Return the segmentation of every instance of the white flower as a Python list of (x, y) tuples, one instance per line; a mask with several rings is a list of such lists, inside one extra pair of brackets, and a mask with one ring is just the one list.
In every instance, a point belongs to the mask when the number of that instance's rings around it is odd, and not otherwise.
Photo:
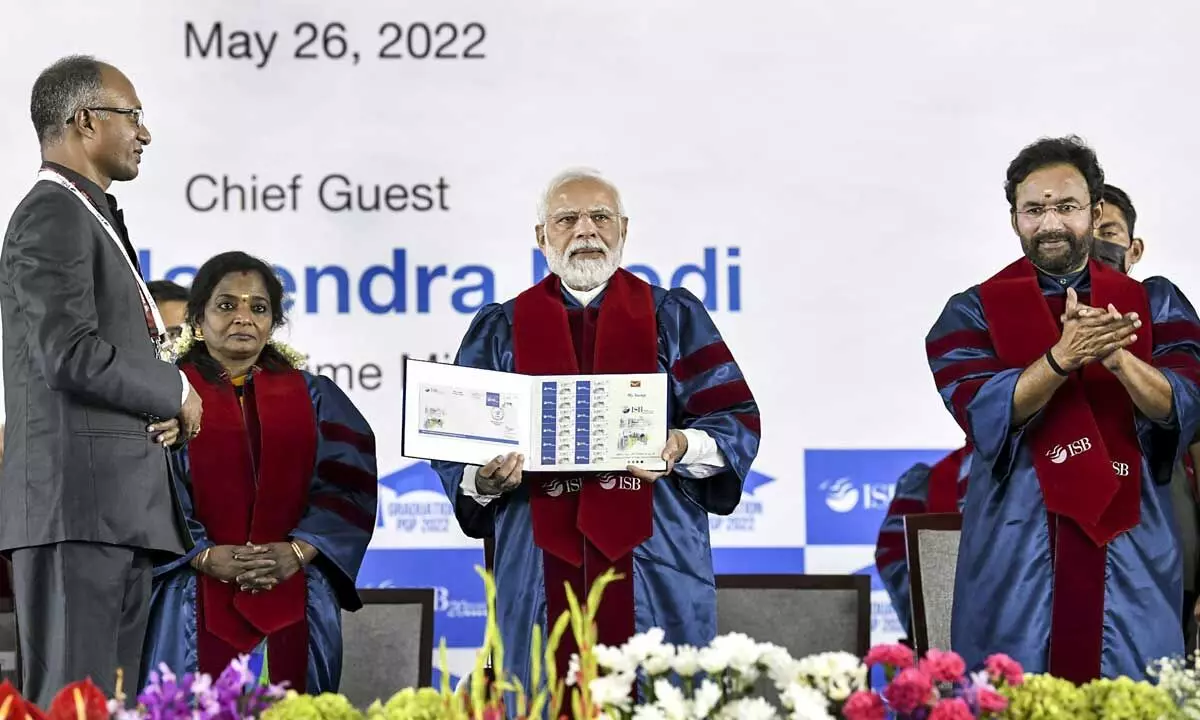
[(569, 662), (568, 671), (565, 680), (567, 686), (573, 686), (577, 683), (580, 670), (580, 661), (578, 653), (572, 653)]
[(652, 677), (662, 675), (668, 672), (672, 669), (673, 661), (675, 654), (675, 648), (671, 645), (662, 645), (650, 650), (644, 660), (642, 665), (646, 673)]
[(760, 657), (759, 662), (767, 671), (768, 675), (776, 687), (782, 690), (794, 681), (798, 673), (798, 664), (784, 648), (771, 644), (761, 644), (760, 649)]
[(828, 711), (829, 701), (825, 695), (818, 690), (792, 683), (784, 691), (781, 698), (784, 705), (792, 711), (791, 718), (795, 720), (834, 720)]
[(624, 646), (624, 654), (639, 666), (652, 652), (662, 647), (666, 632), (661, 628), (654, 627), (643, 633), (639, 633), (630, 638)]
[(692, 702), (694, 717), (701, 718), (708, 718), (722, 698), (722, 692), (721, 687), (706, 677), (700, 687), (694, 694)]
[(602, 708), (613, 708), (627, 712), (631, 704), (630, 691), (636, 675), (632, 673), (614, 673), (590, 680), (589, 688), (593, 703)]
[(657, 679), (653, 685), (656, 704), (662, 711), (666, 720), (688, 720), (691, 716), (688, 702), (685, 698), (681, 689), (665, 679)]
[(698, 659), (700, 667), (705, 673), (716, 675), (720, 674), (726, 671), (730, 665), (730, 656), (727, 650), (716, 648), (711, 646), (700, 650)]
[(867, 669), (857, 657), (849, 653), (838, 652), (813, 655), (803, 658), (795, 664), (795, 672), (798, 682), (817, 689), (836, 701), (843, 701), (856, 690), (865, 689), (867, 681)]
[(673, 660), (673, 670), (683, 678), (690, 678), (697, 674), (700, 670), (699, 659), (699, 652), (696, 648), (689, 646), (678, 646)]
[(725, 706), (717, 716), (718, 718), (732, 720), (775, 720), (778, 716), (777, 711), (763, 697), (737, 700)]
[(661, 708), (655, 705), (640, 705), (635, 708), (632, 716), (632, 720), (668, 720), (668, 717)]
[(728, 658), (728, 667), (738, 673), (745, 676), (757, 676), (757, 666), (761, 653), (758, 643), (742, 633), (731, 633), (726, 635), (715, 638), (710, 647), (715, 650), (725, 653)]
[(601, 645), (597, 645), (593, 651), (598, 667), (616, 673), (634, 673), (639, 665), (627, 655), (622, 648)]

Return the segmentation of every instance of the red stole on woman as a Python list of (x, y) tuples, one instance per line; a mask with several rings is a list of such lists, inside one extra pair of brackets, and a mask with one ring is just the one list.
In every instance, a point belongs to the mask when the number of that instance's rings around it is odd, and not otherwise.
[[(618, 647), (635, 634), (633, 567), (633, 550), (653, 535), (653, 484), (614, 474), (586, 474), (538, 473), (525, 476), (530, 494), (534, 543), (542, 550), (548, 622), (551, 626), (568, 607), (563, 583), (567, 583), (583, 604), (593, 581), (611, 567), (624, 577), (607, 587), (595, 619), (599, 643)], [(567, 312), (558, 276), (551, 275), (516, 298), (514, 310), (514, 368), (517, 373), (536, 375), (658, 373), (658, 343), (657, 316), (650, 285), (620, 268), (608, 282), (600, 307)], [(575, 650), (573, 637), (567, 632), (557, 652), (560, 677), (565, 675), (570, 655)]]
[[(188, 446), (194, 513), (216, 546), (286, 542), (305, 512), (316, 453), (317, 429), (311, 398), (303, 374), (293, 370), (278, 372), (257, 371), (247, 380), (242, 403), (230, 382), (210, 383), (191, 364), (183, 368), (204, 406), (203, 430)], [(269, 590), (253, 594), (203, 574), (198, 576), (197, 607), (197, 648), (200, 671), (217, 676), (234, 657), (252, 650), (266, 637), (271, 682), (287, 681), (290, 687), (302, 693), (306, 687), (308, 635), (305, 574), (303, 569)]]
[[(1118, 379), (1097, 361), (1070, 375), (1026, 432), (1026, 438), (1047, 510), (1054, 571), (1049, 666), (1050, 674), (1081, 684), (1100, 676), (1107, 544), (1139, 523), (1142, 453), (1136, 430), (1134, 403)], [(1065, 308), (1065, 296), (1046, 297), (1040, 288), (1035, 267), (1025, 258), (1007, 267), (980, 287), (980, 295), (993, 346), (1004, 365), (1024, 369), (1043, 356), (1061, 337), (1061, 317)], [(1143, 321), (1135, 343), (1127, 349), (1143, 361), (1151, 360), (1152, 344), (1148, 298), (1142, 284), (1096, 261), (1089, 261), (1091, 294), (1080, 293), (1080, 302), (1103, 310), (1110, 303), (1122, 313), (1136, 312)]]

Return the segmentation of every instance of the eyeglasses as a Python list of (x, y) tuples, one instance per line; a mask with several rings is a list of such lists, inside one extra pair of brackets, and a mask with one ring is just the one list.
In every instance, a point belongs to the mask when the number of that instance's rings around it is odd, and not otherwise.
[[(134, 122), (137, 127), (144, 127), (145, 115), (145, 111), (140, 108), (95, 107), (82, 108), (91, 111), (106, 111), (131, 116)], [(67, 124), (70, 124), (74, 119), (73, 117), (67, 120)]]
[(1077, 215), (1090, 205), (1080, 205), (1076, 203), (1065, 202), (1054, 205), (1044, 206), (1032, 206), (1015, 212), (1020, 215), (1032, 220), (1040, 220), (1044, 218), (1047, 213), (1052, 213), (1057, 215), (1061, 219), (1068, 219)]

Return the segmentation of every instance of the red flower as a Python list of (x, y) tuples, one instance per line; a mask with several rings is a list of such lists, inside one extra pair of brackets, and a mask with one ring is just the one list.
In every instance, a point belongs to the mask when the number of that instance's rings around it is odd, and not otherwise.
[(928, 675), (914, 668), (910, 668), (902, 671), (885, 690), (884, 694), (891, 708), (900, 713), (904, 714), (911, 713), (917, 708), (927, 704), (933, 692), (932, 682)]
[(7, 679), (0, 686), (0, 720), (43, 720), (43, 715), (37, 707), (23, 698)]
[(843, 716), (848, 720), (886, 720), (886, 710), (882, 700), (876, 693), (860, 690), (850, 695), (842, 709)]
[(865, 663), (869, 668), (880, 664), (890, 666), (897, 670), (901, 670), (913, 667), (914, 663), (913, 649), (900, 644), (885, 644), (873, 646), (865, 658)]
[(1012, 687), (1022, 685), (1024, 672), (1022, 666), (1010, 657), (1004, 654), (993, 654), (986, 659), (985, 667), (995, 684), (1002, 680)]
[(962, 680), (966, 670), (965, 662), (959, 655), (953, 652), (945, 652), (931, 648), (921, 662), (920, 668), (932, 677), (935, 681), (940, 682), (952, 683)]
[(958, 698), (942, 699), (937, 703), (929, 717), (929, 720), (974, 720), (974, 716), (969, 707), (962, 699)]
[(67, 685), (55, 696), (47, 713), (47, 720), (108, 720), (109, 716), (105, 694), (88, 679)]
[(986, 712), (999, 713), (1004, 711), (1007, 707), (1008, 702), (1006, 698), (998, 693), (986, 688), (981, 688), (978, 692), (978, 702), (981, 711)]

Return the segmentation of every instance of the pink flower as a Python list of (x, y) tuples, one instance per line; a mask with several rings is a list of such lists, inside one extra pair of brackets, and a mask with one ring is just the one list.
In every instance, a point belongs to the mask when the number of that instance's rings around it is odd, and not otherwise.
[(886, 711), (881, 698), (876, 693), (859, 690), (852, 694), (847, 700), (842, 709), (843, 716), (848, 720), (886, 720)]
[(884, 644), (874, 646), (866, 656), (865, 663), (869, 668), (878, 665), (885, 665), (900, 671), (914, 666), (914, 655), (912, 649), (900, 644)]
[(883, 692), (892, 709), (903, 714), (907, 714), (924, 705), (928, 702), (933, 692), (932, 680), (926, 674), (914, 668), (910, 668), (902, 671)]
[(931, 648), (922, 660), (920, 668), (938, 682), (953, 683), (962, 680), (966, 670), (965, 662), (959, 655), (953, 652), (945, 652)]
[(974, 716), (969, 707), (962, 699), (958, 698), (942, 699), (937, 703), (929, 717), (929, 720), (974, 720)]
[(1006, 698), (993, 690), (986, 688), (979, 688), (977, 698), (980, 710), (983, 712), (999, 713), (1004, 711), (1007, 707), (1008, 702)]
[(993, 681), (998, 683), (1002, 680), (1012, 687), (1022, 685), (1024, 672), (1020, 664), (1007, 655), (998, 653), (988, 657), (985, 662), (986, 669)]

